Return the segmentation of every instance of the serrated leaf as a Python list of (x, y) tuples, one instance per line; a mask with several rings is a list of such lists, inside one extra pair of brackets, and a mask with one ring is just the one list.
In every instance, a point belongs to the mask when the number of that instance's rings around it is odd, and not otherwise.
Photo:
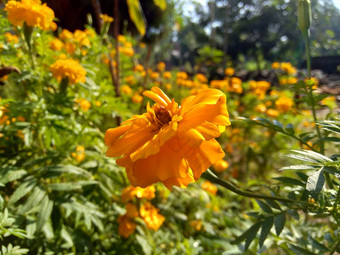
[(264, 202), (260, 200), (256, 200), (257, 203), (264, 212), (272, 214), (273, 212), (270, 207), (271, 206), (269, 206)]
[(58, 191), (72, 191), (81, 189), (83, 187), (79, 184), (75, 183), (52, 183), (47, 185), (51, 190)]
[(285, 224), (286, 217), (284, 212), (283, 212), (279, 214), (278, 214), (274, 217), (274, 221), (275, 227), (276, 235), (279, 236), (283, 229)]
[(27, 174), (27, 172), (23, 169), (1, 169), (1, 171), (7, 171), (7, 172), (1, 180), (1, 183), (5, 184), (21, 178)]
[(146, 27), (144, 14), (142, 8), (141, 8), (139, 0), (127, 0), (126, 2), (128, 6), (129, 15), (134, 24), (141, 35), (144, 35), (145, 33)]
[(272, 227), (274, 223), (274, 217), (269, 217), (271, 218), (268, 218), (262, 222), (261, 230), (260, 235), (259, 241), (259, 245), (261, 248), (263, 244), (268, 235), (269, 234)]
[(316, 194), (320, 192), (323, 188), (325, 182), (325, 178), (323, 174), (323, 169), (319, 169), (321, 170), (316, 171), (309, 176), (307, 182), (306, 189), (311, 192)]

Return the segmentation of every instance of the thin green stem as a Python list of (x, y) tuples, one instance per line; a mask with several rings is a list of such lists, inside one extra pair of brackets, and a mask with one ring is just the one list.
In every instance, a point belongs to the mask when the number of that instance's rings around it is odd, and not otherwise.
[(333, 255), (336, 251), (338, 247), (340, 244), (340, 238), (339, 238), (333, 247), (329, 254), (329, 255)]
[(236, 194), (246, 197), (252, 198), (263, 199), (279, 201), (293, 203), (304, 203), (301, 201), (299, 201), (281, 197), (264, 195), (246, 191), (243, 191), (238, 188), (233, 184), (228, 181), (221, 179), (218, 177), (208, 169), (205, 173), (202, 174), (202, 176), (211, 182), (220, 185)]

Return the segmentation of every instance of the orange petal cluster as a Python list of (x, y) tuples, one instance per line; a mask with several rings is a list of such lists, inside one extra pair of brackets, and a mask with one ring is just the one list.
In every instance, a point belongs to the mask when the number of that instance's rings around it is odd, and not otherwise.
[(72, 59), (58, 59), (55, 63), (50, 66), (50, 70), (51, 70), (53, 76), (59, 81), (64, 78), (68, 78), (70, 84), (75, 84), (79, 82), (85, 82), (86, 78), (85, 79), (86, 74), (86, 70), (76, 61)]
[(50, 29), (55, 29), (57, 25), (53, 22), (54, 16), (54, 11), (45, 4), (41, 4), (41, 0), (23, 0), (19, 1), (9, 0), (5, 7), (5, 10), (8, 14), (8, 19), (12, 24), (16, 26), (20, 25), (24, 22), (31, 27), (38, 27), (45, 30)]
[(216, 89), (202, 89), (196, 95), (186, 98), (180, 107), (174, 100), (170, 100), (164, 92), (156, 86), (149, 91), (145, 91), (144, 95), (156, 102), (153, 106), (147, 105), (147, 112), (141, 115), (136, 115), (124, 122), (119, 127), (108, 129), (105, 134), (105, 142), (108, 147), (106, 155), (110, 157), (122, 157), (117, 160), (117, 164), (126, 168), (128, 179), (133, 186), (146, 187), (157, 182), (162, 182), (170, 190), (172, 186), (185, 187), (190, 183), (197, 181), (203, 172), (215, 162), (223, 158), (224, 153), (218, 142), (214, 138), (219, 137), (225, 126), (231, 125), (226, 105), (226, 97), (222, 92)]

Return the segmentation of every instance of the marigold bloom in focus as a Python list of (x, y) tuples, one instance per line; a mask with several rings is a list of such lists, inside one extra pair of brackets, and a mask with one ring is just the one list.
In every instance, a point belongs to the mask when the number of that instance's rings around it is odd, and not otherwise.
[(143, 219), (145, 222), (148, 228), (153, 230), (157, 231), (163, 223), (165, 219), (162, 215), (158, 213), (158, 209), (154, 207), (151, 203), (147, 202), (143, 204), (140, 209), (140, 214)]
[(119, 127), (108, 129), (105, 134), (105, 144), (109, 147), (105, 155), (111, 157), (122, 157), (117, 160), (117, 164), (126, 168), (128, 179), (133, 186), (146, 187), (157, 182), (162, 182), (170, 190), (172, 186), (185, 187), (190, 183), (197, 181), (203, 172), (215, 162), (222, 159), (225, 155), (218, 142), (214, 138), (219, 137), (225, 126), (231, 125), (226, 105), (226, 97), (221, 91), (214, 89), (202, 89), (196, 95), (187, 97), (180, 107), (174, 100), (170, 100), (162, 90), (155, 86), (150, 91), (145, 91), (144, 95), (156, 102), (154, 106), (147, 105), (147, 112), (142, 115), (136, 115), (124, 122)]
[(68, 78), (70, 84), (74, 84), (80, 82), (85, 82), (85, 78), (86, 72), (84, 68), (76, 61), (72, 59), (60, 59), (50, 66), (50, 69), (54, 77), (59, 81), (64, 78)]
[(206, 181), (201, 184), (202, 189), (203, 189), (208, 192), (214, 195), (216, 195), (216, 194), (218, 190), (216, 186), (212, 183), (208, 181)]
[(7, 2), (4, 10), (8, 12), (8, 20), (15, 26), (22, 25), (24, 21), (28, 26), (33, 27), (38, 27), (44, 30), (53, 29), (57, 26), (53, 21), (54, 17), (54, 11), (45, 4), (41, 4), (41, 0), (25, 0), (17, 1), (11, 0)]

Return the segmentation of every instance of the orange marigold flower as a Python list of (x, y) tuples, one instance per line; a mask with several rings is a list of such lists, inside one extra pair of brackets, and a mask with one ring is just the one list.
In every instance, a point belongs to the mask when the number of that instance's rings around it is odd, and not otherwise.
[(126, 203), (127, 202), (131, 200), (135, 197), (140, 198), (145, 198), (149, 200), (153, 199), (155, 196), (155, 188), (153, 185), (145, 188), (129, 186), (124, 189), (121, 196), (122, 198), (122, 202)]
[(200, 220), (193, 220), (189, 222), (190, 226), (196, 230), (196, 231), (200, 231), (202, 228), (202, 221)]
[(99, 16), (101, 20), (105, 23), (109, 23), (113, 22), (114, 19), (110, 16), (106, 14), (100, 14)]
[(132, 91), (131, 87), (127, 85), (122, 85), (120, 89), (121, 93), (128, 95), (129, 95), (133, 92)]
[(171, 72), (167, 71), (163, 73), (163, 77), (166, 79), (171, 79), (172, 75)]
[(280, 115), (279, 111), (278, 111), (274, 109), (268, 109), (266, 112), (266, 113), (269, 117), (276, 118)]
[(216, 172), (222, 172), (228, 168), (229, 166), (228, 162), (222, 159), (218, 161), (213, 164), (213, 168), (214, 168)]
[(202, 189), (203, 189), (208, 192), (214, 195), (216, 195), (216, 194), (218, 190), (216, 186), (212, 183), (208, 181), (206, 181), (201, 184)]
[(273, 62), (272, 65), (271, 65), (273, 69), (279, 69), (280, 67), (280, 63), (278, 62)]
[(120, 215), (117, 220), (119, 224), (118, 231), (118, 233), (119, 235), (125, 237), (123, 238), (128, 238), (130, 235), (134, 233), (137, 226), (137, 224), (131, 221), (131, 219), (126, 215)]
[(293, 100), (291, 98), (285, 97), (281, 97), (279, 98), (275, 101), (275, 103), (276, 107), (279, 112), (281, 113), (285, 113), (287, 112), (292, 108), (293, 104)]
[(133, 102), (138, 104), (143, 102), (143, 97), (142, 96), (138, 94), (134, 94), (131, 99), (132, 101)]
[(85, 82), (85, 80), (86, 70), (76, 61), (72, 59), (60, 59), (50, 66), (50, 69), (54, 77), (59, 81), (64, 78), (68, 78), (70, 84), (74, 84), (80, 82)]
[(161, 72), (165, 70), (166, 64), (163, 62), (159, 62), (157, 65), (158, 72), (159, 71)]
[(187, 97), (180, 107), (174, 100), (170, 100), (162, 90), (154, 86), (150, 91), (145, 91), (144, 95), (156, 102), (154, 106), (147, 105), (147, 112), (142, 115), (136, 115), (124, 122), (120, 127), (108, 129), (105, 134), (105, 144), (109, 147), (105, 155), (112, 157), (122, 157), (117, 160), (117, 164), (126, 168), (128, 179), (133, 186), (146, 187), (157, 182), (162, 182), (170, 190), (172, 186), (185, 187), (190, 183), (197, 181), (205, 170), (218, 160), (222, 159), (225, 155), (219, 144), (214, 138), (219, 137), (225, 126), (231, 125), (226, 105), (226, 97), (221, 91), (214, 89), (208, 89), (200, 90), (196, 95)]
[(208, 80), (204, 74), (199, 73), (196, 75), (196, 79), (201, 83), (207, 83), (208, 81)]
[(57, 25), (53, 22), (54, 16), (54, 11), (45, 4), (41, 4), (41, 0), (23, 0), (19, 1), (11, 0), (7, 2), (4, 10), (8, 12), (8, 20), (15, 26), (22, 25), (24, 21), (28, 26), (33, 27), (38, 27), (45, 30), (52, 29)]
[(49, 44), (51, 49), (55, 51), (60, 51), (63, 47), (64, 45), (62, 41), (56, 38), (54, 38)]
[(235, 72), (235, 70), (233, 68), (229, 67), (225, 69), (225, 75), (229, 76), (233, 76)]
[(143, 219), (145, 222), (148, 228), (153, 230), (157, 231), (163, 223), (165, 219), (162, 215), (158, 213), (158, 209), (154, 207), (151, 203), (147, 202), (143, 204), (140, 209), (140, 214)]
[(91, 105), (91, 103), (85, 99), (79, 98), (75, 99), (75, 102), (78, 103), (79, 107), (85, 112), (86, 112), (90, 109)]
[(3, 35), (5, 36), (7, 42), (12, 43), (18, 43), (19, 39), (17, 38), (19, 37), (11, 33), (7, 32)]

